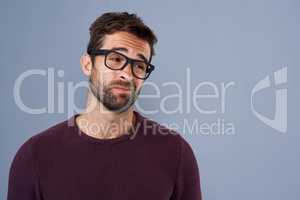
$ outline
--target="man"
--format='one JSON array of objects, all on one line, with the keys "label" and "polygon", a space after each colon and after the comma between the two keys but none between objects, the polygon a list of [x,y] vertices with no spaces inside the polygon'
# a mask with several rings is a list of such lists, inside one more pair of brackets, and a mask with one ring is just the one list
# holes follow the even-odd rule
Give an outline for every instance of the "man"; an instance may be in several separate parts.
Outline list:
[{"label": "man", "polygon": [[154,53],[153,47],[157,40],[153,32],[134,14],[122,13],[106,13],[99,17],[90,27],[90,39],[86,54],[81,57],[80,61],[83,73],[89,77],[89,87],[85,112],[76,115],[32,137],[24,143],[17,153],[12,163],[9,177],[8,200],[118,200],[122,199],[131,200],[201,200],[200,181],[197,162],[190,146],[179,134],[143,116],[133,109],[133,105],[142,87],[144,81],[148,78],[154,67],[151,63],[151,59]]}]

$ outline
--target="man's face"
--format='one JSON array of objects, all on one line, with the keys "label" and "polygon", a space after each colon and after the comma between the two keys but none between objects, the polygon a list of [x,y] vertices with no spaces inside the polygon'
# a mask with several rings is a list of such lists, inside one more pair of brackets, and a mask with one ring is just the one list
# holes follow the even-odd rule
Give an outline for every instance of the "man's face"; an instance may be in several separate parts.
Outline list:
[{"label": "man's face", "polygon": [[[131,69],[131,65],[129,64],[122,70],[112,70],[106,67],[104,63],[105,56],[96,56],[94,64],[90,78],[90,87],[93,94],[98,100],[100,102],[109,110],[117,112],[123,112],[129,109],[133,105],[137,98],[139,94],[144,80],[136,78],[132,73]],[[114,49],[130,58],[134,59],[143,60],[142,57],[143,57],[149,60],[151,53],[150,47],[147,41],[142,40],[138,38],[134,35],[126,32],[117,32],[112,34],[105,36],[101,49],[107,49],[111,50]]]}]

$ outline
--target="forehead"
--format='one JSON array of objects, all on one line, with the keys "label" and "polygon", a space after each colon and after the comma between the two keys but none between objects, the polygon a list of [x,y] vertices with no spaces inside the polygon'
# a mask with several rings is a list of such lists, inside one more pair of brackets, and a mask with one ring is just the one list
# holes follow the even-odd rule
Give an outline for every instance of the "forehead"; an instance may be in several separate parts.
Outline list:
[{"label": "forehead", "polygon": [[124,32],[117,32],[112,34],[106,35],[104,39],[102,48],[106,49],[119,48],[124,48],[128,49],[128,54],[136,55],[139,54],[145,55],[143,56],[149,60],[151,52],[149,43],[146,41],[141,39],[134,35],[130,33]]}]

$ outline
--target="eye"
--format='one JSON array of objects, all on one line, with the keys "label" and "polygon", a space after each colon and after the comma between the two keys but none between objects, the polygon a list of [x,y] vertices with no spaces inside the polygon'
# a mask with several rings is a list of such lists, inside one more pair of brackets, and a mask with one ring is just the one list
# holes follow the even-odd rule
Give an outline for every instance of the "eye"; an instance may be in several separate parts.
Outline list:
[{"label": "eye", "polygon": [[135,65],[138,70],[142,71],[146,71],[147,69],[147,64],[143,62],[137,62],[136,65]]},{"label": "eye", "polygon": [[121,58],[119,57],[110,57],[109,61],[110,60],[116,62],[121,62]]},{"label": "eye", "polygon": [[120,55],[116,54],[112,54],[108,56],[108,60],[112,62],[117,63],[124,62],[125,58]]}]

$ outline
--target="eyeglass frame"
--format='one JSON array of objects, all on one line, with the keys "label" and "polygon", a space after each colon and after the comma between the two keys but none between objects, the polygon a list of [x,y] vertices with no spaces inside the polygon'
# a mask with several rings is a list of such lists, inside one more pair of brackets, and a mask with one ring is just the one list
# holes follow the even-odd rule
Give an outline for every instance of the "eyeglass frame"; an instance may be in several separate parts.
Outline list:
[{"label": "eyeglass frame", "polygon": [[[99,49],[97,50],[93,50],[89,52],[89,55],[97,56],[100,55],[105,56],[104,61],[105,66],[110,69],[113,70],[123,70],[128,64],[129,63],[131,67],[131,71],[134,77],[138,78],[139,79],[146,80],[150,75],[155,68],[156,67],[149,62],[144,60],[142,60],[134,59],[130,58],[123,54],[117,51],[108,49]],[[123,56],[126,60],[126,61],[122,67],[118,69],[115,69],[108,66],[106,61],[107,59],[107,55],[109,55],[109,53],[115,53],[121,56]],[[137,77],[133,71],[133,64],[136,62],[145,62],[143,63],[147,64],[146,75],[144,78]]]}]

